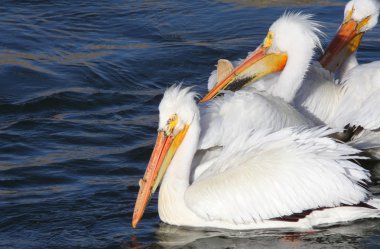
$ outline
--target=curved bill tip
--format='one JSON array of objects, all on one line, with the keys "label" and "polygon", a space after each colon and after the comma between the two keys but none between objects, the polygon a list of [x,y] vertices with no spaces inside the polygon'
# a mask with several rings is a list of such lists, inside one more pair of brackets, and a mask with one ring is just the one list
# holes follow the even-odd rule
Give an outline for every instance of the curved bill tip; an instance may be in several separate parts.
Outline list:
[{"label": "curved bill tip", "polygon": [[217,94],[214,94],[210,92],[200,100],[199,103],[203,103],[208,101],[215,97]]},{"label": "curved bill tip", "polygon": [[135,207],[135,208],[132,219],[132,227],[134,230],[141,219],[144,212],[144,208],[145,209],[144,207],[142,212],[141,213],[141,209]]},{"label": "curved bill tip", "polygon": [[137,200],[136,201],[135,207],[132,219],[132,227],[135,228],[141,219],[143,215],[148,202],[151,196],[151,194],[150,192],[145,185],[144,183],[142,186],[142,181],[144,180],[140,180],[139,185],[140,183],[140,189]]},{"label": "curved bill tip", "polygon": [[135,229],[139,221],[140,220],[137,220],[133,219],[132,222],[132,228]]}]

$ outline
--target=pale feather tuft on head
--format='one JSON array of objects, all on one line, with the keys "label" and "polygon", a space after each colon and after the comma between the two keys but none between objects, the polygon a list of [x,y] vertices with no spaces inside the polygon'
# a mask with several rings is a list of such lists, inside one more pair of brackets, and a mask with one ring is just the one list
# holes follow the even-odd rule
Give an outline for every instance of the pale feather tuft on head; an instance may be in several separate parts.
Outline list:
[{"label": "pale feather tuft on head", "polygon": [[285,12],[281,17],[272,24],[269,30],[274,33],[273,45],[274,49],[278,49],[282,52],[288,52],[286,50],[299,48],[298,43],[302,42],[306,42],[311,47],[316,48],[314,47],[322,48],[322,46],[319,38],[320,36],[324,37],[325,35],[321,30],[322,26],[320,22],[313,20],[313,15],[309,14],[305,14],[301,12]]},{"label": "pale feather tuft on head", "polygon": [[162,129],[164,127],[171,116],[176,114],[178,117],[178,122],[175,131],[181,130],[185,125],[191,124],[195,117],[199,119],[199,111],[195,99],[198,96],[196,92],[191,91],[192,87],[182,87],[182,84],[174,85],[168,88],[165,92],[159,106],[159,129]]},{"label": "pale feather tuft on head", "polygon": [[366,17],[370,16],[370,18],[368,22],[365,26],[362,27],[361,31],[364,32],[371,29],[377,25],[379,14],[380,9],[380,5],[378,1],[376,0],[351,0],[346,4],[344,14],[344,20],[347,20],[346,19],[352,9],[352,13],[351,18],[357,22],[359,22],[366,18]]}]

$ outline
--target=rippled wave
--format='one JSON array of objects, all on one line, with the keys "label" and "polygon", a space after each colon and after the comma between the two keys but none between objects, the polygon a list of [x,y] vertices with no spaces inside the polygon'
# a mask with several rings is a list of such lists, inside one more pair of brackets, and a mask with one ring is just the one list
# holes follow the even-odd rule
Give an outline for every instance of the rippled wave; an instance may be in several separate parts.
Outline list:
[{"label": "rippled wave", "polygon": [[[229,233],[225,231],[204,231],[160,225],[156,209],[157,199],[153,199],[139,230],[133,230],[130,225],[138,179],[142,176],[155,138],[157,119],[157,106],[166,87],[179,82],[188,85],[195,85],[198,92],[205,93],[208,75],[219,58],[237,59],[243,57],[260,43],[269,26],[290,4],[293,8],[313,13],[326,24],[326,33],[331,37],[341,20],[343,1],[152,1],[53,1],[30,0],[26,1],[3,1],[0,7],[0,210],[0,248],[81,247],[118,247],[134,248],[150,246],[203,248],[238,247],[296,247],[325,246],[356,247],[378,245],[380,233],[377,222],[368,221],[307,234],[286,231],[241,233]],[[379,60],[379,28],[365,36],[359,55],[362,62]],[[379,193],[379,173],[374,173],[375,193]]]}]

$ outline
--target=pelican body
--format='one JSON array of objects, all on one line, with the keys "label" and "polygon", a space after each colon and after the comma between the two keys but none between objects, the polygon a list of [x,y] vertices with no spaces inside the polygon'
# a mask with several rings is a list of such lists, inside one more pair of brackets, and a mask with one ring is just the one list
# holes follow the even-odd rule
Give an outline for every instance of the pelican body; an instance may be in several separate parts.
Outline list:
[{"label": "pelican body", "polygon": [[372,198],[365,184],[370,181],[368,171],[356,164],[352,159],[358,159],[357,150],[326,137],[331,131],[324,128],[307,130],[299,128],[288,128],[272,133],[263,130],[246,132],[237,137],[229,144],[224,146],[219,156],[203,163],[210,166],[192,180],[193,162],[201,131],[199,110],[194,99],[195,94],[187,88],[183,89],[173,86],[166,91],[159,107],[159,124],[157,141],[143,179],[140,182],[140,188],[135,207],[132,224],[134,228],[140,220],[151,197],[161,182],[158,203],[159,218],[164,222],[173,225],[199,227],[214,227],[239,230],[246,229],[287,227],[308,228],[318,225],[349,221],[362,218],[379,217],[380,201]]},{"label": "pelican body", "polygon": [[[274,97],[280,98],[294,108],[301,115],[316,126],[326,124],[332,127],[342,129],[348,124],[362,127],[372,130],[380,125],[380,116],[376,110],[369,113],[362,112],[361,109],[370,110],[379,99],[372,96],[380,96],[377,92],[373,86],[378,81],[368,80],[377,77],[379,70],[374,70],[362,77],[367,83],[363,85],[357,84],[357,79],[350,74],[359,69],[354,68],[349,72],[350,79],[343,84],[335,84],[331,74],[317,63],[311,63],[314,48],[321,46],[318,38],[320,25],[310,20],[310,17],[299,14],[290,14],[278,19],[270,28],[268,34],[261,45],[244,60],[234,68],[231,62],[225,78],[216,80],[216,74],[212,74],[209,81],[210,92],[200,101],[205,102],[217,96],[224,90],[236,91],[244,87],[248,92],[265,92]],[[365,12],[361,9],[353,7],[354,1],[348,4],[350,11],[346,11],[347,15],[337,36],[327,50],[326,55],[321,58],[322,64],[335,70],[337,61],[331,54],[338,54],[338,59],[343,60],[347,58],[347,53],[357,49],[364,32],[377,23],[377,12],[358,20]],[[371,149],[379,148],[380,134],[372,133],[361,133],[354,137],[350,144],[360,149],[370,149],[366,146],[372,143]],[[345,44],[341,45],[343,33],[349,37],[343,40]],[[363,0],[371,3],[375,0]],[[359,72],[356,77],[361,77]],[[379,153],[374,153],[375,158]],[[369,97],[371,101],[366,101]]]},{"label": "pelican body", "polygon": [[[218,82],[201,101],[201,127],[200,150],[214,146],[219,146],[229,142],[229,140],[245,130],[254,129],[269,129],[273,132],[286,127],[299,126],[309,127],[317,125],[314,121],[306,117],[292,106],[291,102],[298,90],[314,53],[314,48],[320,46],[318,35],[320,33],[319,24],[311,20],[311,16],[298,13],[289,13],[282,16],[272,24],[263,43],[240,64],[235,68],[226,60],[219,61],[217,73],[213,76]],[[235,90],[265,76],[275,72],[282,72],[267,91],[238,91],[234,93],[226,90]],[[225,94],[213,100],[223,89]],[[294,32],[290,37],[288,33],[289,28]],[[295,66],[299,70],[294,70]],[[203,108],[204,104],[208,107]]]},{"label": "pelican body", "polygon": [[[284,128],[297,126],[312,127],[317,124],[295,109],[290,103],[300,86],[314,52],[314,48],[320,46],[319,35],[319,24],[311,20],[311,16],[298,13],[286,13],[272,24],[262,46],[248,56],[246,60],[235,68],[228,60],[219,60],[218,69],[214,76],[218,83],[200,102],[201,124],[201,134],[198,149],[204,150],[227,144],[241,133],[251,129],[258,130],[266,129],[274,132]],[[224,91],[224,95],[214,99],[221,90],[234,90],[236,85],[241,86],[271,73],[281,71],[279,78],[275,83],[271,85],[270,91]],[[289,27],[293,32],[292,36],[287,35]],[[299,70],[294,70],[295,66]]]},{"label": "pelican body", "polygon": [[[354,159],[359,159],[358,150],[325,137],[336,131],[323,128],[307,129],[299,126],[291,128],[274,127],[271,119],[276,120],[268,114],[265,125],[239,127],[244,121],[237,121],[234,126],[227,124],[227,115],[223,115],[223,110],[231,114],[228,104],[236,100],[235,95],[227,95],[218,107],[218,100],[212,105],[199,108],[194,99],[195,95],[188,88],[182,89],[178,86],[173,86],[166,91],[159,107],[159,120],[157,140],[145,173],[139,183],[140,187],[135,206],[132,222],[134,229],[141,219],[150,199],[160,185],[158,204],[159,217],[163,222],[174,225],[198,227],[215,227],[235,230],[284,227],[305,228],[364,218],[380,217],[380,201],[373,198],[366,185],[370,180],[368,171],[356,164]],[[259,123],[261,114],[265,114],[265,106],[272,108],[277,113],[293,101],[307,71],[315,47],[319,45],[318,33],[320,25],[311,21],[309,15],[295,14],[285,14],[272,25],[262,45],[257,49],[242,63],[224,75],[219,76],[220,80],[209,93],[200,102],[206,102],[219,94],[221,90],[235,90],[276,71],[278,76],[272,79],[268,92],[246,95],[263,104],[255,114]],[[228,127],[232,128],[235,135],[212,141],[214,145],[220,143],[217,153],[211,153],[200,161],[195,155],[207,136],[214,137],[219,132],[211,133],[219,125],[226,132]],[[294,31],[294,35],[289,35],[287,27]],[[286,117],[277,119],[287,124]],[[293,109],[289,108],[287,113],[293,113]],[[294,123],[303,123],[302,118]],[[215,113],[214,107],[221,113]],[[209,117],[214,113],[216,117]]]},{"label": "pelican body", "polygon": [[307,71],[311,60],[314,54],[314,49],[321,46],[319,38],[320,30],[320,24],[312,20],[310,15],[298,13],[286,13],[272,24],[262,44],[243,61],[222,80],[215,85],[201,101],[202,103],[212,99],[220,94],[222,90],[229,90],[236,91],[248,85],[274,73],[278,73],[275,78],[270,78],[270,82],[266,83],[266,91],[273,96],[281,98],[288,103],[292,103]]}]

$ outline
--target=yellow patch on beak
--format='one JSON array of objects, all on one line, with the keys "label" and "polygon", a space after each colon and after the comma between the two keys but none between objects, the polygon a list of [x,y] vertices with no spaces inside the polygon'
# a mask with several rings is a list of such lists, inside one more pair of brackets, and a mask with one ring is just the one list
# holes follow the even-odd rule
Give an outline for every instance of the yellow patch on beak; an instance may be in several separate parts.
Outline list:
[{"label": "yellow patch on beak", "polygon": [[343,23],[345,23],[349,21],[350,20],[354,10],[354,7],[352,7],[352,9],[348,12],[347,16],[344,21]]},{"label": "yellow patch on beak", "polygon": [[371,17],[372,16],[368,16],[362,20],[358,25],[356,29],[359,31],[366,25],[367,25]]},{"label": "yellow patch on beak", "polygon": [[347,15],[347,16],[335,36],[326,49],[324,53],[321,57],[319,61],[322,66],[329,71],[334,73],[342,66],[349,56],[355,52],[358,48],[361,42],[364,32],[362,28],[366,26],[372,16],[368,16],[359,22],[352,19],[352,15],[355,10],[356,9],[352,8]]}]

